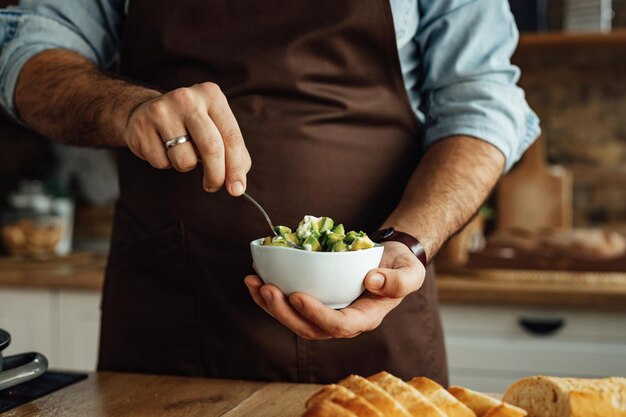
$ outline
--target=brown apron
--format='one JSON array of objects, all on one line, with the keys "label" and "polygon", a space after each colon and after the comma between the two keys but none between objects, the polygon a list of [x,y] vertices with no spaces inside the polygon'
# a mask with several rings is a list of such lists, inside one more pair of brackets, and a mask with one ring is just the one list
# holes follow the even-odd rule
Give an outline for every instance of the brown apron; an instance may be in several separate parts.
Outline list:
[{"label": "brown apron", "polygon": [[[331,216],[350,229],[376,230],[396,205],[420,157],[421,134],[402,81],[389,0],[328,0],[306,1],[280,0],[131,0],[121,58],[123,75],[166,91],[210,80],[221,86],[239,122],[253,162],[247,189],[266,207],[276,223],[293,226],[306,214]],[[348,340],[304,341],[259,308],[250,297],[242,279],[252,271],[249,241],[268,234],[267,226],[252,204],[221,191],[213,195],[203,192],[201,167],[186,175],[172,170],[158,171],[126,150],[119,157],[121,189],[104,292],[99,369],[230,378],[326,383],[353,373],[367,375],[383,369],[405,378],[423,374],[447,384],[446,362],[432,270],[421,290],[407,297],[376,330]]]}]

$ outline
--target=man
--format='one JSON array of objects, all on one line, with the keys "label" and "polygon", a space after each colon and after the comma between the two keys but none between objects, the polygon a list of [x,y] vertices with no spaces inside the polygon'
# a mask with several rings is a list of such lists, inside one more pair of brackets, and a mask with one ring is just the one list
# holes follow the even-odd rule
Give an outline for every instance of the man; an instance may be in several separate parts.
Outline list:
[{"label": "man", "polygon": [[[340,1],[160,0],[43,0],[3,14],[1,87],[4,107],[19,120],[53,139],[76,145],[119,148],[120,194],[102,303],[100,369],[236,378],[314,382],[332,382],[350,373],[368,374],[383,369],[405,378],[423,374],[447,383],[447,372],[432,269],[425,266],[445,241],[475,213],[503,171],[509,168],[538,135],[538,122],[515,84],[520,74],[509,62],[518,36],[506,0],[344,0]],[[367,291],[349,307],[335,312],[304,293],[286,296],[251,273],[248,242],[269,233],[256,210],[239,196],[247,189],[266,207],[275,222],[293,226],[305,214],[330,216],[350,228],[371,231],[393,227],[380,268],[370,271],[365,279]],[[104,72],[120,50],[120,77]]]}]

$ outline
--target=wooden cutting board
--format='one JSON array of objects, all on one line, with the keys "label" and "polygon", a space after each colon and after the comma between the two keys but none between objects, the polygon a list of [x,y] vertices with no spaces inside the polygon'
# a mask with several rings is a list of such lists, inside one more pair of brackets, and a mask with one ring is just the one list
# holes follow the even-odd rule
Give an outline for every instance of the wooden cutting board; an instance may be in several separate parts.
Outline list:
[{"label": "wooden cutting board", "polygon": [[533,144],[513,170],[501,179],[497,188],[497,217],[496,226],[498,230],[513,228],[521,228],[529,230],[533,230],[544,227],[554,227],[571,228],[573,220],[572,195],[573,185],[573,178],[571,173],[561,166],[550,166],[546,160],[545,141],[542,137]]},{"label": "wooden cutting board", "polygon": [[311,384],[275,383],[248,381],[227,380],[103,372],[91,373],[87,379],[2,414],[3,417],[126,417],[196,417],[300,417],[304,411],[306,399],[322,386]]}]

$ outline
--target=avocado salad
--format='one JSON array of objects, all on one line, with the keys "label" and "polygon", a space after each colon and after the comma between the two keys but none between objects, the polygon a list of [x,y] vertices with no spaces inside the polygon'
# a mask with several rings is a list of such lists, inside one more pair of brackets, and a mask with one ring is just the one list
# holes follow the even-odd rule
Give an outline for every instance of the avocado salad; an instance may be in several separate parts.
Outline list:
[{"label": "avocado salad", "polygon": [[277,236],[268,236],[263,241],[263,245],[271,246],[292,247],[296,245],[307,251],[326,252],[338,252],[353,251],[371,248],[375,245],[369,238],[365,232],[350,231],[346,234],[343,224],[335,225],[333,219],[326,217],[318,217],[306,215],[300,222],[297,228],[293,233],[289,227],[283,226],[274,226]]}]

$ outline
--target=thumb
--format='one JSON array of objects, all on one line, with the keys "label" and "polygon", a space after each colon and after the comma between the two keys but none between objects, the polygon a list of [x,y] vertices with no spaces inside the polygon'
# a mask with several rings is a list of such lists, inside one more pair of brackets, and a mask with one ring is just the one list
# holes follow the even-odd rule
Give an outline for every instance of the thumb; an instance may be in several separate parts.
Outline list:
[{"label": "thumb", "polygon": [[391,298],[402,298],[420,288],[424,279],[424,274],[420,274],[417,268],[404,267],[396,269],[379,268],[369,271],[365,279],[364,284],[367,290],[374,294]]}]

